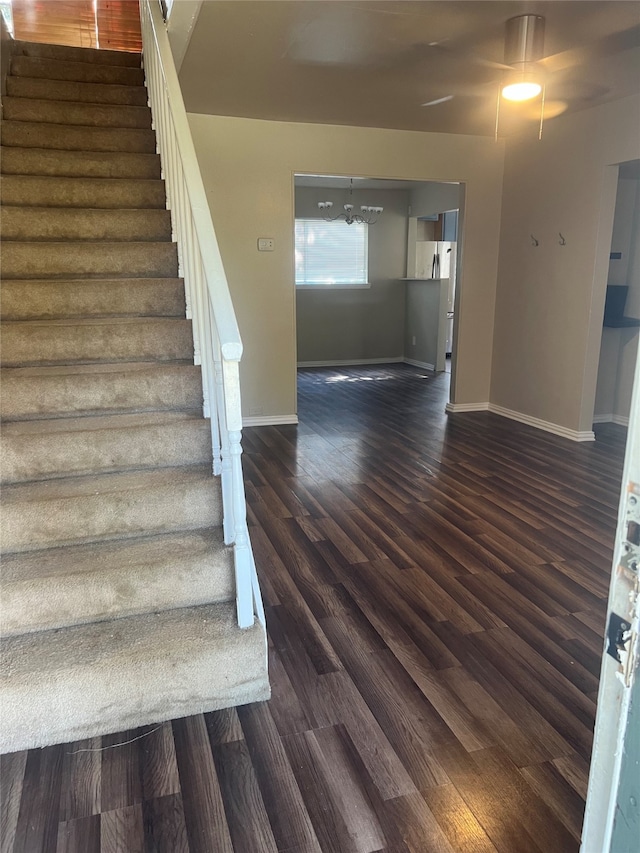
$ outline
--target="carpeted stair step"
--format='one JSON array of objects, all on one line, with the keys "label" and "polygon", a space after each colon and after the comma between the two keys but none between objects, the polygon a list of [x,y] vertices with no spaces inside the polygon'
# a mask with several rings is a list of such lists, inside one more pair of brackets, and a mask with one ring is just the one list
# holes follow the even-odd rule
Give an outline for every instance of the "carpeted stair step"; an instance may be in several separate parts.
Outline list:
[{"label": "carpeted stair step", "polygon": [[222,520],[218,481],[213,479],[210,465],[75,477],[3,486],[2,542],[4,553],[22,552],[66,545],[190,530],[219,525]]},{"label": "carpeted stair step", "polygon": [[54,243],[36,242],[6,242],[1,245],[3,274],[8,278],[41,278],[47,276],[65,278],[72,276],[83,277],[99,276],[110,277],[122,275],[129,277],[176,277],[178,273],[177,254],[175,244],[165,242],[115,243],[103,242],[99,243],[65,242]]},{"label": "carpeted stair step", "polygon": [[8,76],[6,82],[7,93],[10,97],[42,99],[50,100],[97,104],[119,104],[133,106],[146,107],[148,102],[147,92],[145,87],[68,81],[55,81],[42,78],[35,78]]},{"label": "carpeted stair step", "polygon": [[92,209],[3,206],[0,221],[0,238],[10,241],[87,241],[171,241],[171,212],[164,209]]},{"label": "carpeted stair step", "polygon": [[184,283],[180,278],[119,278],[115,279],[25,279],[3,280],[0,303],[1,316],[5,320],[30,320],[99,316],[160,316],[185,317]]},{"label": "carpeted stair step", "polygon": [[129,180],[102,178],[78,178],[5,175],[1,181],[2,205],[7,206],[24,206],[102,208],[112,209],[129,208],[137,209],[146,208],[166,209],[166,195],[164,181],[160,180],[135,179]]},{"label": "carpeted stair step", "polygon": [[44,148],[64,150],[146,153],[156,154],[155,134],[152,130],[135,128],[118,128],[77,126],[61,124],[49,124],[44,133],[41,122],[23,122],[4,120],[1,125],[1,145],[31,148]]},{"label": "carpeted stair step", "polygon": [[11,75],[33,78],[41,78],[55,80],[136,86],[142,86],[144,82],[144,73],[141,67],[123,66],[43,58],[14,55],[11,60],[10,67]]},{"label": "carpeted stair step", "polygon": [[193,357],[193,344],[190,321],[185,319],[136,317],[132,318],[102,318],[4,322],[0,349],[0,358],[4,367],[33,366],[78,363],[188,360]]},{"label": "carpeted stair step", "polygon": [[0,416],[6,421],[133,412],[190,410],[202,406],[202,391],[200,369],[192,364],[152,363],[137,362],[126,364],[77,365],[33,368],[6,368],[1,371],[2,394],[0,398]]},{"label": "carpeted stair step", "polygon": [[2,480],[4,484],[51,478],[123,471],[205,464],[211,462],[211,438],[209,421],[203,418],[199,409],[188,412],[168,412],[112,415],[11,422],[3,424],[3,441],[0,447]]},{"label": "carpeted stair step", "polygon": [[221,530],[204,529],[192,532],[145,537],[129,540],[59,548],[4,556],[2,579],[2,608],[0,612],[0,631],[3,637],[149,613],[232,600],[235,596],[234,590],[232,549],[224,545]]},{"label": "carpeted stair step", "polygon": [[221,483],[212,474],[211,423],[203,418],[201,368],[194,366],[191,322],[185,318],[185,297],[150,116],[140,55],[16,42],[12,47],[0,135],[3,208],[0,232],[3,270],[0,416],[4,425],[0,459],[3,505],[0,528],[3,552],[0,675],[0,753],[75,740],[269,698],[264,625],[241,630],[237,626],[233,548],[223,545]]},{"label": "carpeted stair step", "polygon": [[72,151],[37,148],[26,148],[5,146],[0,149],[0,165],[3,174],[61,177],[116,178],[158,179],[162,176],[159,154],[115,152]]},{"label": "carpeted stair step", "polygon": [[3,102],[4,117],[8,120],[18,121],[76,125],[93,127],[151,128],[151,113],[149,108],[145,106],[111,105],[82,103],[26,98],[4,97]]},{"label": "carpeted stair step", "polygon": [[7,638],[3,645],[0,713],[3,720],[1,750],[8,753],[53,743],[80,740],[111,731],[123,731],[146,724],[270,698],[266,666],[266,634],[259,622],[244,631],[237,627],[234,603],[221,603],[198,607],[175,609],[159,613]]},{"label": "carpeted stair step", "polygon": [[53,44],[16,40],[11,47],[13,55],[27,56],[31,57],[91,63],[101,65],[109,65],[141,68],[141,54],[137,52],[120,51]]}]

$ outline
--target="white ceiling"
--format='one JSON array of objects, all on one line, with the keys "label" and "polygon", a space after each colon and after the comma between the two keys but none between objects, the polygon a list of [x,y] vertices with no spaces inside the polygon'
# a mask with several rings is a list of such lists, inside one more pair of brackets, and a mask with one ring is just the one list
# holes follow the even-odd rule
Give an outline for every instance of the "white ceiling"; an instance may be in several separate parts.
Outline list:
[{"label": "white ceiling", "polygon": [[[492,134],[495,121],[496,95],[502,72],[490,64],[503,62],[505,20],[516,15],[535,12],[546,18],[545,56],[566,52],[547,65],[547,119],[555,112],[580,109],[631,94],[640,88],[640,2],[630,0],[563,0],[523,2],[508,0],[258,0],[204,0],[180,73],[188,111],[279,120],[385,127],[443,132]],[[503,130],[539,121],[539,103],[509,107],[502,103]],[[454,98],[430,108],[422,104],[450,95]],[[627,33],[626,42],[618,34]]]}]

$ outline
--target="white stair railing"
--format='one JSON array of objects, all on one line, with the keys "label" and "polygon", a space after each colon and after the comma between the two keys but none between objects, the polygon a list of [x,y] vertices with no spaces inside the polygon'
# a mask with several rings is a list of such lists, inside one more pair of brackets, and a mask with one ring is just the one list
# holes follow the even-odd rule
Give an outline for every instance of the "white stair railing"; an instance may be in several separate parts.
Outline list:
[{"label": "white stair railing", "polygon": [[224,539],[226,544],[233,545],[235,572],[238,625],[243,628],[251,626],[256,616],[264,625],[264,614],[246,518],[246,504],[241,461],[242,418],[239,379],[239,364],[243,349],[219,249],[197,160],[175,66],[158,0],[140,0],[144,70],[173,227],[173,235],[178,247],[181,275],[184,279],[188,318],[192,319],[194,342],[194,361],[201,366],[203,389],[203,414],[210,419],[213,451],[213,473],[221,476]]}]

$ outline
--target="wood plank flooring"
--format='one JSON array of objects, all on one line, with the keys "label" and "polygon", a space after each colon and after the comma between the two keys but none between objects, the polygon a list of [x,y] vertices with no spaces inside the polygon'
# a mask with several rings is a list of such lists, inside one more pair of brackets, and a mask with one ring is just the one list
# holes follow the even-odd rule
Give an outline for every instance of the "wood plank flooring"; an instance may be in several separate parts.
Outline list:
[{"label": "wood plank flooring", "polygon": [[244,444],[249,516],[269,621],[272,701],[109,736],[3,758],[2,853],[313,853],[574,853],[578,850],[586,789],[625,432],[614,425],[599,426],[597,443],[576,444],[484,412],[445,416],[448,377],[401,365],[299,371],[300,425],[247,429]]},{"label": "wood plank flooring", "polygon": [[137,0],[11,0],[15,38],[24,41],[71,46],[141,52],[140,12]]}]

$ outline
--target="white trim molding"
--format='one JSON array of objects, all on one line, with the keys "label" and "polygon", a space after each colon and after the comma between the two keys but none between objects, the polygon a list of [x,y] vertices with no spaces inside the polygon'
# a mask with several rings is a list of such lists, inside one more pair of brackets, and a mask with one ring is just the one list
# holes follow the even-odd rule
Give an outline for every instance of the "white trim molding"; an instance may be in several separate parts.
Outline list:
[{"label": "white trim molding", "polygon": [[276,425],[298,424],[298,416],[295,414],[290,414],[286,415],[254,416],[243,417],[242,421],[243,427],[265,426]]},{"label": "white trim molding", "polygon": [[409,365],[424,369],[431,371],[435,371],[435,365],[413,359],[408,358],[404,358],[403,362]]},{"label": "white trim molding", "polygon": [[620,415],[612,415],[612,422],[616,424],[621,426],[628,427],[630,418]]},{"label": "white trim molding", "polygon": [[595,436],[593,430],[578,431],[522,413],[499,406],[491,403],[489,406],[489,411],[502,416],[557,435],[578,442],[595,441]]},{"label": "white trim molding", "polygon": [[449,413],[459,413],[464,412],[487,411],[550,433],[578,442],[595,441],[595,436],[593,430],[578,431],[519,412],[505,408],[489,402],[482,402],[478,403],[446,403],[445,411]]},{"label": "white trim molding", "polygon": [[488,411],[490,406],[489,402],[471,403],[454,403],[448,402],[445,407],[445,412],[450,413],[472,412],[479,411]]},{"label": "white trim molding", "polygon": [[297,366],[302,368],[309,367],[328,367],[377,365],[381,364],[398,363],[405,361],[404,357],[390,357],[386,358],[364,359],[343,360],[305,361],[298,361]]},{"label": "white trim molding", "polygon": [[629,423],[629,418],[621,415],[613,414],[603,414],[599,415],[594,415],[593,420],[593,424],[614,423],[621,426],[628,427]]}]

